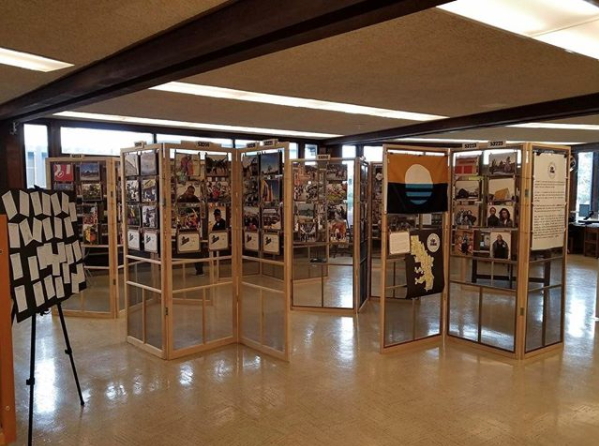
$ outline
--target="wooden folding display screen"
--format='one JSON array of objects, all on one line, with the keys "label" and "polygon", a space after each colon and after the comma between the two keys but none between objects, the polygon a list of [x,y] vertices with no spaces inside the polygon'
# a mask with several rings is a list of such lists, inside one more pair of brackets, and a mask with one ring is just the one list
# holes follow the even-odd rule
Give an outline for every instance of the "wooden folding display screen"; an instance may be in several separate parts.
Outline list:
[{"label": "wooden folding display screen", "polygon": [[570,148],[531,144],[506,145],[497,142],[479,146],[474,150],[455,150],[452,159],[452,243],[450,261],[451,276],[449,285],[447,334],[449,340],[468,344],[513,358],[520,359],[561,347],[563,343],[564,295]]},{"label": "wooden folding display screen", "polygon": [[16,424],[14,379],[11,313],[12,305],[9,271],[9,248],[7,219],[5,215],[0,215],[0,445],[5,445],[14,442],[16,438]]},{"label": "wooden folding display screen", "polygon": [[83,157],[58,157],[46,159],[46,179],[52,190],[71,191],[76,193],[78,225],[81,230],[80,238],[83,251],[87,283],[88,288],[64,303],[63,308],[64,314],[68,316],[99,317],[118,317],[120,311],[125,310],[124,285],[124,267],[122,259],[122,242],[121,219],[122,213],[120,183],[120,159],[115,157],[103,157],[85,156]]},{"label": "wooden folding display screen", "polygon": [[380,289],[381,243],[382,209],[383,209],[383,163],[371,162],[368,167],[369,172],[368,179],[368,207],[367,220],[368,260],[368,292],[370,298],[380,298]]},{"label": "wooden folding display screen", "polygon": [[293,286],[292,309],[297,310],[320,311],[344,314],[355,314],[367,300],[367,254],[366,223],[362,218],[367,208],[367,164],[359,158],[326,158],[315,160],[293,160]]},{"label": "wooden folding display screen", "polygon": [[[391,145],[384,145],[383,150],[383,180],[382,184],[383,202],[380,229],[381,248],[380,303],[380,350],[384,353],[441,340],[443,312],[446,291],[442,284],[447,283],[447,251],[444,247],[448,232],[447,211],[429,213],[428,209],[447,209],[447,178],[449,171],[448,150],[440,149]],[[438,165],[435,172],[427,166],[430,160]],[[415,286],[421,287],[424,292],[413,294]],[[430,206],[433,200],[441,201],[441,206]],[[436,180],[445,181],[445,188],[438,184]],[[396,172],[389,178],[392,167]],[[416,251],[418,245],[421,249]]]},{"label": "wooden folding display screen", "polygon": [[129,342],[163,358],[172,359],[238,342],[283,359],[288,359],[288,316],[291,276],[288,242],[283,235],[284,226],[289,220],[284,212],[290,188],[284,186],[288,166],[282,162],[288,155],[288,144],[269,141],[246,150],[226,149],[211,143],[154,144],[122,150],[123,200],[125,207],[125,267],[128,316],[127,330]]}]

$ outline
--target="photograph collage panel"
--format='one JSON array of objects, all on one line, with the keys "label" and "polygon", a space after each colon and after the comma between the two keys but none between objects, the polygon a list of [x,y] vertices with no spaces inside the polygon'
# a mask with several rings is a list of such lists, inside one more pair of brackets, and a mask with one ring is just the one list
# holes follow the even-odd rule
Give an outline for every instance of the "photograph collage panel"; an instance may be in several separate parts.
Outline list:
[{"label": "photograph collage panel", "polygon": [[207,177],[229,177],[229,163],[227,154],[207,154],[205,158],[205,162],[206,174]]},{"label": "photograph collage panel", "polygon": [[348,168],[347,164],[337,163],[328,163],[326,171],[326,181],[348,181]]},{"label": "photograph collage panel", "polygon": [[206,191],[207,201],[213,203],[221,203],[229,201],[230,197],[230,185],[227,177],[216,178],[212,177],[206,181]]}]

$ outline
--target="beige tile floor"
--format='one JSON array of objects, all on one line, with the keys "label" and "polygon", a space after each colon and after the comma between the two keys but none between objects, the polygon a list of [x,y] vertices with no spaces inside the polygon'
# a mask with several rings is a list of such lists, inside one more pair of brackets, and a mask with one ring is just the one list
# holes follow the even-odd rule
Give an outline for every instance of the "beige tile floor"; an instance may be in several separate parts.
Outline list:
[{"label": "beige tile floor", "polygon": [[[377,306],[372,304],[357,318],[299,313],[292,314],[292,359],[289,364],[258,354],[249,348],[232,346],[207,354],[166,363],[123,342],[125,334],[124,320],[68,319],[87,406],[79,407],[58,320],[47,315],[39,321],[35,444],[68,445],[490,445],[598,445],[599,431],[599,341],[595,334],[598,322],[593,319],[596,269],[596,260],[572,255],[569,267],[565,349],[562,353],[521,363],[508,361],[460,347],[445,346],[403,354],[379,355]],[[15,327],[15,354],[20,444],[26,439],[27,389],[24,383],[28,373],[29,345],[29,323]]]}]

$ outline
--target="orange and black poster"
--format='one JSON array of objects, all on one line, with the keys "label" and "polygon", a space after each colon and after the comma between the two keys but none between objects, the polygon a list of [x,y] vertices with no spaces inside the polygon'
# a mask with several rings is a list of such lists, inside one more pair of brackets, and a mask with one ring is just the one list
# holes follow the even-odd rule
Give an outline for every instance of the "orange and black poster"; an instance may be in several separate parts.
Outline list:
[{"label": "orange and black poster", "polygon": [[389,153],[388,157],[387,174],[388,178],[387,195],[387,212],[394,214],[424,214],[448,211],[448,159],[446,155],[439,156],[396,154]]}]

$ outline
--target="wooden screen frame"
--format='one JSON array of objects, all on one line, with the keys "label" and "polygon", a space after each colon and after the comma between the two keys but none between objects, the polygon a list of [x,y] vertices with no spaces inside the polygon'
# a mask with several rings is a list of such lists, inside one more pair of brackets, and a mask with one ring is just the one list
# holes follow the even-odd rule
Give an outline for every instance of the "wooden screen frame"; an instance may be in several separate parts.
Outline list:
[{"label": "wooden screen frame", "polygon": [[[89,311],[84,308],[78,309],[63,309],[64,316],[96,318],[116,318],[124,316],[125,308],[120,310],[120,288],[119,271],[124,268],[124,262],[119,265],[119,251],[124,246],[118,244],[118,237],[121,227],[118,223],[118,215],[117,186],[121,170],[116,168],[120,157],[86,156],[73,156],[50,157],[46,159],[46,184],[53,186],[52,164],[63,164],[104,163],[106,173],[105,188],[108,218],[108,245],[86,245],[82,244],[82,248],[89,249],[108,248],[109,267],[95,267],[89,269],[103,269],[109,271],[109,302],[110,308],[108,312],[102,311]],[[58,315],[57,310],[53,308],[53,314]],[[83,303],[85,291],[81,297]]]},{"label": "wooden screen frame", "polygon": [[11,318],[12,302],[9,271],[9,251],[7,217],[0,214],[0,445],[10,444],[16,440],[16,422],[13,353],[12,340],[12,322]]},{"label": "wooden screen frame", "polygon": [[[439,345],[445,337],[447,298],[449,274],[449,250],[447,244],[449,233],[449,221],[448,212],[443,212],[442,232],[445,242],[443,255],[445,287],[440,297],[439,333],[425,337],[387,346],[385,342],[386,328],[386,278],[388,251],[388,240],[389,234],[387,222],[387,209],[388,159],[389,152],[397,151],[421,153],[441,153],[447,155],[451,159],[450,149],[387,144],[383,147],[383,199],[381,213],[381,268],[380,285],[381,295],[379,299],[380,304],[379,317],[379,347],[380,353],[391,353],[409,350],[422,346],[432,346]],[[448,175],[451,175],[451,164],[447,163]],[[420,227],[423,221],[420,217]]]}]

